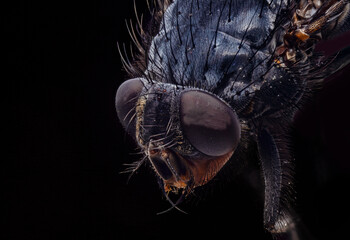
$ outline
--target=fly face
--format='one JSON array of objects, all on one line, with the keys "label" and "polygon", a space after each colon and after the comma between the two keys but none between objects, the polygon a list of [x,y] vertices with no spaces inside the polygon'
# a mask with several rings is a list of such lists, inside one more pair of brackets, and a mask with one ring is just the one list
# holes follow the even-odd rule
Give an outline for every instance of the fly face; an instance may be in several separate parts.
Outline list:
[{"label": "fly face", "polygon": [[155,172],[161,178],[163,187],[166,192],[184,189],[188,190],[206,183],[216,175],[233,154],[239,142],[241,129],[239,120],[234,110],[225,102],[213,94],[205,91],[193,88],[178,88],[174,85],[162,83],[149,83],[144,79],[139,78],[126,81],[119,87],[116,97],[116,107],[119,119],[128,132],[134,137],[152,165]]}]

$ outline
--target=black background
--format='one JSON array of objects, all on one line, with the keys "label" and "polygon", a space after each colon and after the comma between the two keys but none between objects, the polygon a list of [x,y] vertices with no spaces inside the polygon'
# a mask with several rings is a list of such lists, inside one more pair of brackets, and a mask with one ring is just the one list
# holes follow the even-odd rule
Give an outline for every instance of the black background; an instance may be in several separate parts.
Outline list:
[{"label": "black background", "polygon": [[[162,196],[153,173],[145,166],[127,183],[127,175],[118,173],[124,169],[123,163],[129,163],[141,158],[130,154],[136,146],[125,136],[115,112],[114,98],[117,88],[126,77],[117,50],[117,42],[130,44],[124,19],[134,18],[132,1],[106,1],[61,2],[57,1],[14,2],[11,6],[4,4],[2,18],[5,25],[3,35],[5,52],[4,83],[5,122],[4,127],[5,156],[2,160],[3,200],[1,216],[5,223],[2,233],[4,239],[122,239],[140,237],[148,239],[169,238],[195,238],[270,239],[270,235],[263,230],[261,202],[251,186],[239,176],[207,188],[192,200],[180,206],[190,214],[185,215],[175,210],[163,215],[155,215],[170,206]],[[350,159],[348,151],[350,147],[350,125],[349,108],[350,70],[348,69],[326,81],[325,88],[297,115],[293,140],[297,165],[296,169],[297,209],[307,229],[318,239],[339,239],[349,226],[349,183]],[[328,50],[349,43],[349,34],[334,44],[324,46]],[[139,12],[146,12],[144,1],[139,1]]]}]

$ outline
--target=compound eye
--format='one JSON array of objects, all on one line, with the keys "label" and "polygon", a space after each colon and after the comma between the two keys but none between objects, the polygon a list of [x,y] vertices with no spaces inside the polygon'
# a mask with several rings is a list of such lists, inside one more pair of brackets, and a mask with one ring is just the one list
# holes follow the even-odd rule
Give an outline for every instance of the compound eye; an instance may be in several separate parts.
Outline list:
[{"label": "compound eye", "polygon": [[117,91],[116,98],[116,109],[119,119],[124,127],[128,131],[135,129],[135,123],[136,105],[141,92],[144,86],[140,78],[131,79],[126,81],[120,85]]},{"label": "compound eye", "polygon": [[235,112],[226,104],[218,98],[205,92],[192,90],[185,92],[181,95],[180,106],[180,112],[182,129],[185,136],[193,146],[199,151],[209,156],[220,156],[234,151],[238,144],[241,130],[239,120]]}]

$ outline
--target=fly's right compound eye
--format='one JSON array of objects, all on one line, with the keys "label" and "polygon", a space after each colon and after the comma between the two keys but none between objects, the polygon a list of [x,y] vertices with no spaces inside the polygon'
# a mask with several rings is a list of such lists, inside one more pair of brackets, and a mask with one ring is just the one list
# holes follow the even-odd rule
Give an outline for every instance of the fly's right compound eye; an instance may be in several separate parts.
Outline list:
[{"label": "fly's right compound eye", "polygon": [[142,80],[138,78],[128,80],[121,84],[117,91],[116,98],[116,110],[120,121],[126,130],[130,133],[135,129],[135,124],[136,104],[144,86]]},{"label": "fly's right compound eye", "polygon": [[180,109],[182,130],[185,136],[191,144],[194,147],[199,151],[209,156],[222,156],[235,150],[239,142],[241,130],[240,123],[237,115],[230,107],[217,97],[205,92],[192,90],[185,92],[181,95]]}]

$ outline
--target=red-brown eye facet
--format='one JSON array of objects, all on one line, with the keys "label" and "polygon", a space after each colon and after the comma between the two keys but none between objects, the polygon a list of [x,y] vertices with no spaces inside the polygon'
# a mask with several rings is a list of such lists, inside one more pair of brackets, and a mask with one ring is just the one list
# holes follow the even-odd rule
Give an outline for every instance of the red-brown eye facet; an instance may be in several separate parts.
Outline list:
[{"label": "red-brown eye facet", "polygon": [[193,146],[199,151],[209,156],[221,156],[233,151],[234,151],[238,144],[241,130],[239,120],[236,114],[228,105],[218,98],[208,93],[200,91],[193,90],[182,93],[180,103],[180,114],[182,129],[185,136]]}]

